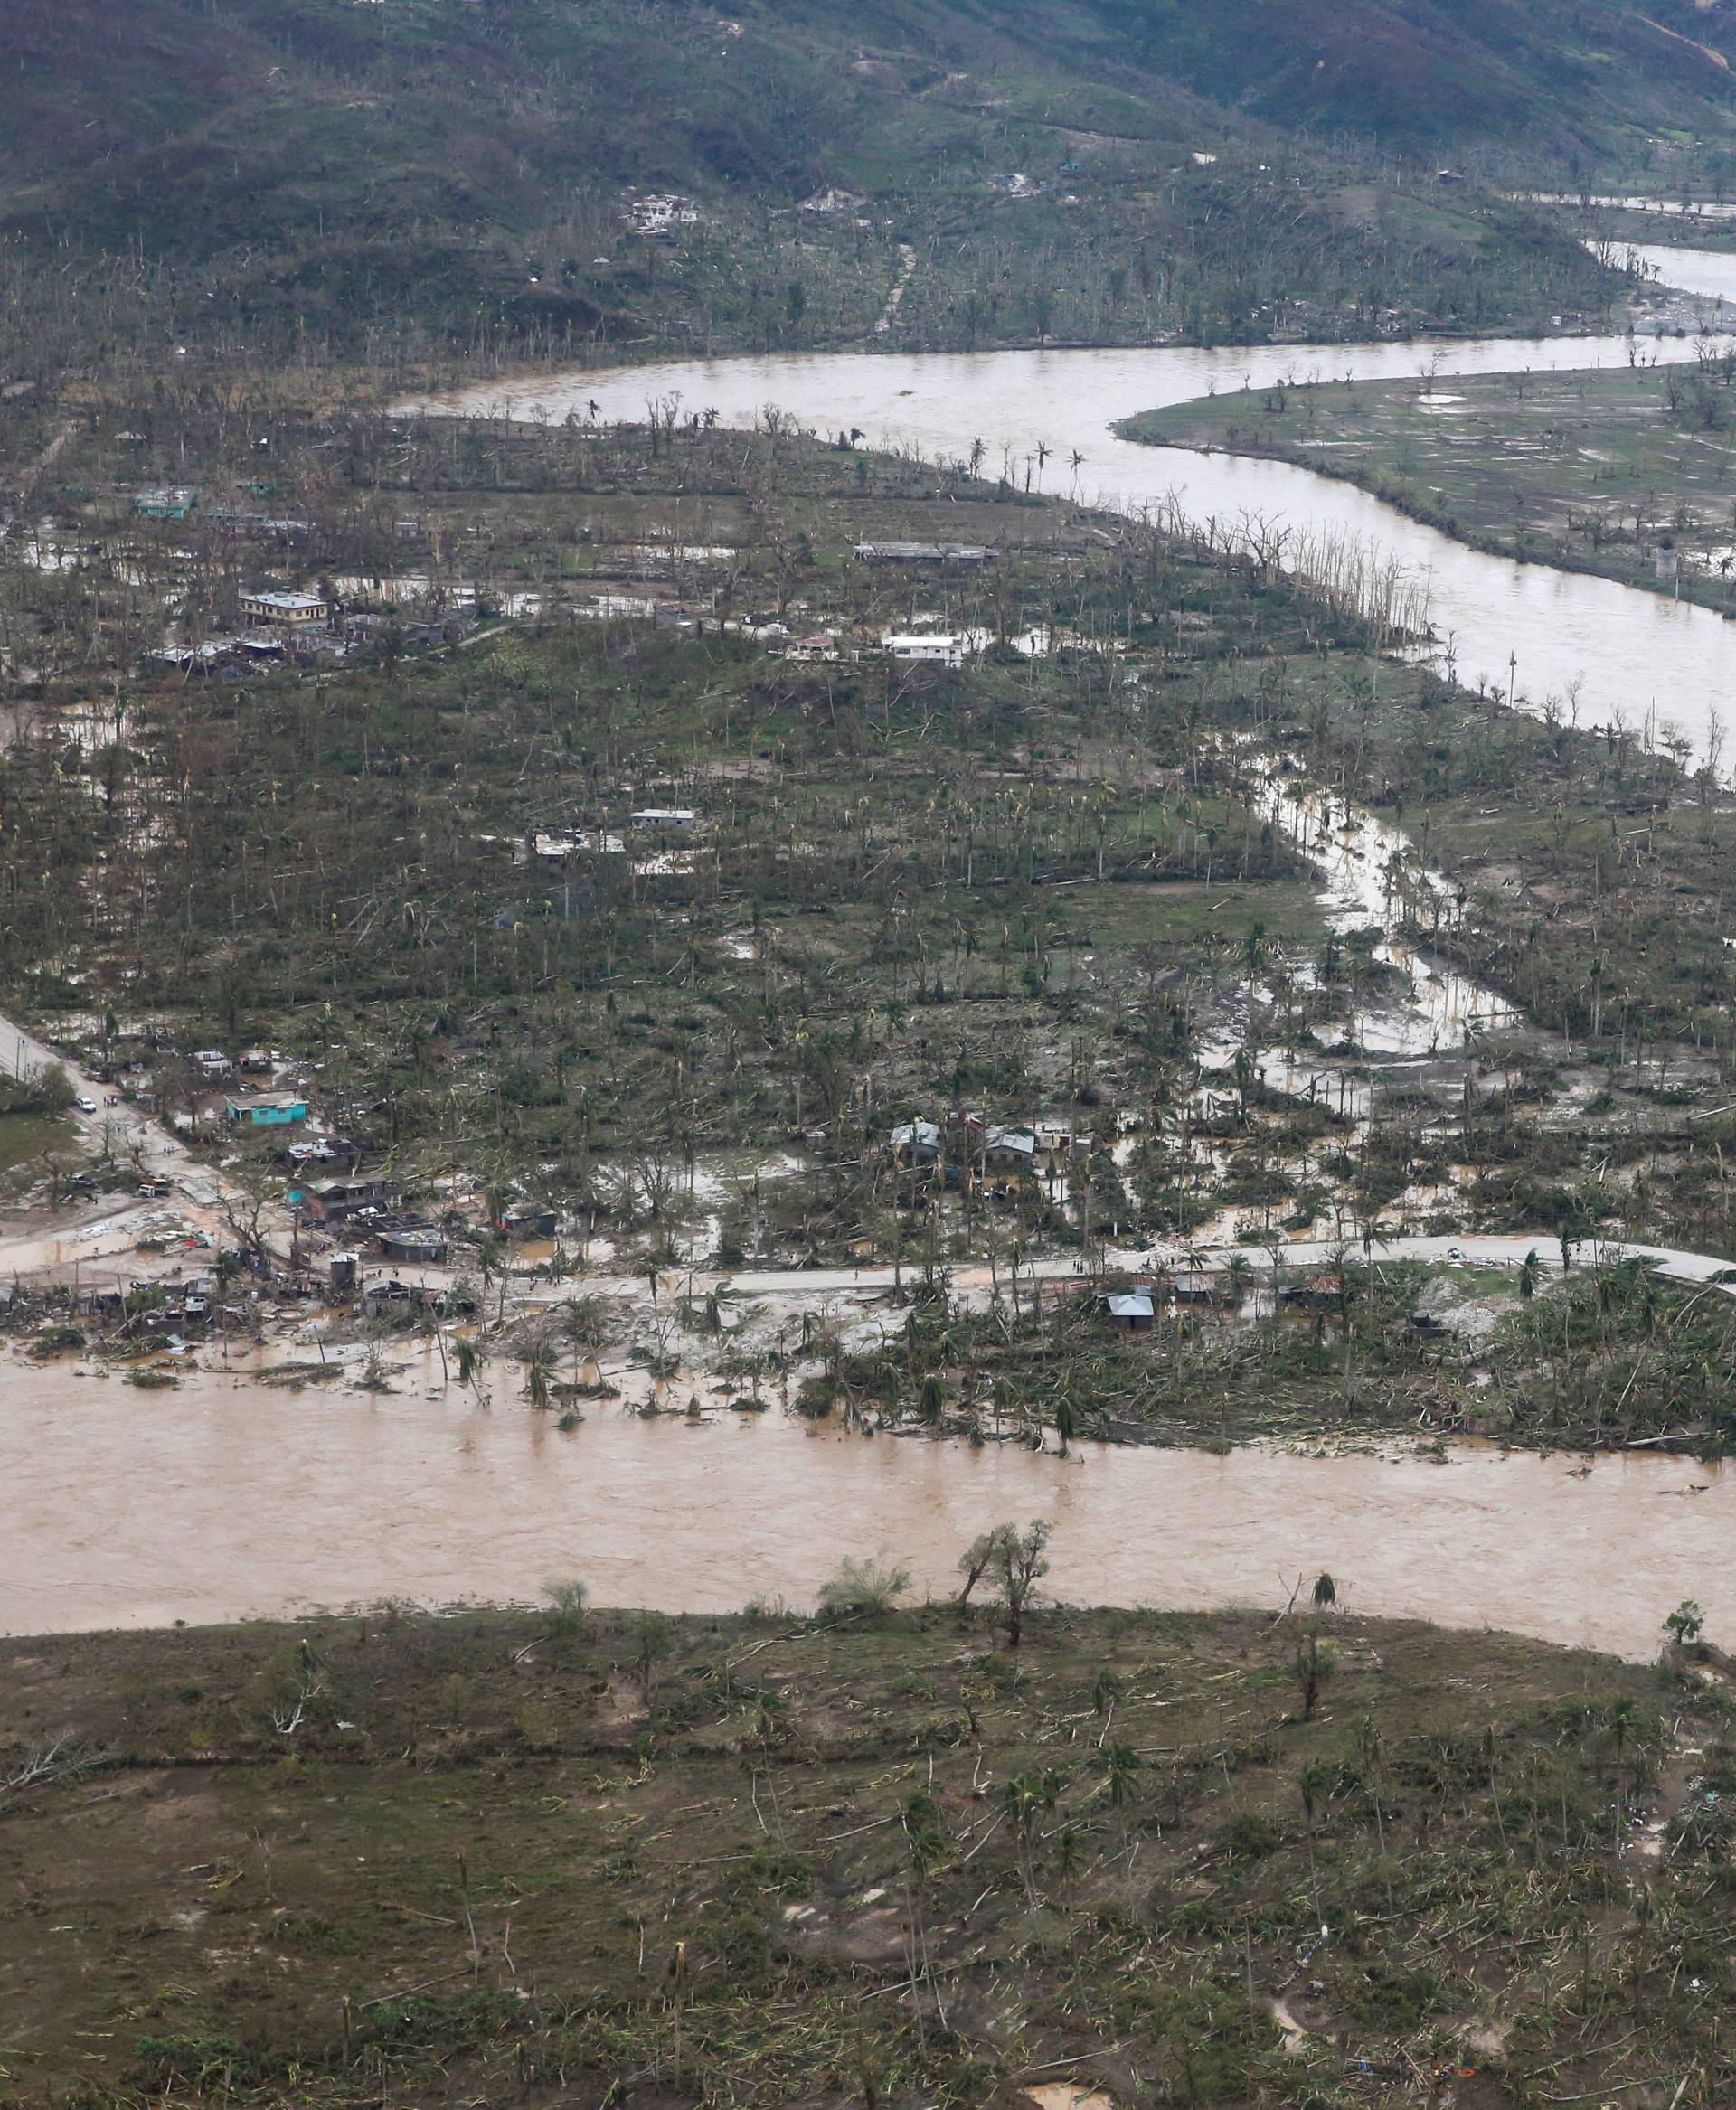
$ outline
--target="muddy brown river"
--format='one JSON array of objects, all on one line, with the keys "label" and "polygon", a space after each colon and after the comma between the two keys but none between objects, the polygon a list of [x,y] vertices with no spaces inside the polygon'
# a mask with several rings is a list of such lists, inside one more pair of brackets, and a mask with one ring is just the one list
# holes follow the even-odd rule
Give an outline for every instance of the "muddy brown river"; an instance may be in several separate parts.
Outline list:
[{"label": "muddy brown river", "polygon": [[1052,1590],[1069,1602],[1185,1608],[1282,1603],[1297,1579],[1329,1568],[1350,1610],[1500,1628],[1644,1658],[1656,1648],[1663,1615],[1688,1595],[1701,1601],[1715,1635],[1736,1632],[1736,1483],[1710,1467],[1637,1455],[1595,1464],[1467,1446],[1442,1464],[1412,1455],[1087,1449],[1077,1458],[814,1429],[786,1416],[640,1418],[605,1403],[567,1435],[508,1396],[479,1409],[454,1390],[430,1399],[414,1372],[401,1393],[282,1392],[211,1371],[162,1391],[0,1363],[0,1472],[7,1527],[0,1552],[0,1631],[20,1634],[278,1616],[394,1598],[427,1605],[533,1600],[548,1578],[580,1577],[598,1602],[703,1611],[778,1597],[805,1608],[844,1554],[889,1550],[910,1563],[920,1588],[946,1591],[958,1551],[978,1530],[1005,1518],[1053,1520]]}]

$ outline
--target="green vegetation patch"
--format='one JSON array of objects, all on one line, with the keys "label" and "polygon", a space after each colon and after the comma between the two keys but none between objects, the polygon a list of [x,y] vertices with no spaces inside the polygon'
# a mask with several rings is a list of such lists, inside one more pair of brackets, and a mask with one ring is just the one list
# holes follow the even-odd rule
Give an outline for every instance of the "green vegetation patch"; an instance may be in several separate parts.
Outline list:
[{"label": "green vegetation patch", "polygon": [[563,1587],[548,1615],[381,1615],[296,1625],[14,1642],[4,1670],[0,1867],[24,1907],[0,1918],[7,2077],[20,2101],[291,2105],[629,2100],[989,2105],[1060,2072],[1120,2102],[1351,2101],[1446,2064],[1489,2105],[1702,2072],[1708,2101],[1731,2079],[1717,1990],[1732,1870],[1716,1811],[1731,1771],[1722,1686],[1515,1641],[1299,1612],[1283,1619],[1030,1611],[1015,1651],[994,1610],[873,1610],[898,1576],[866,1562],[833,1624],[598,1615]]}]

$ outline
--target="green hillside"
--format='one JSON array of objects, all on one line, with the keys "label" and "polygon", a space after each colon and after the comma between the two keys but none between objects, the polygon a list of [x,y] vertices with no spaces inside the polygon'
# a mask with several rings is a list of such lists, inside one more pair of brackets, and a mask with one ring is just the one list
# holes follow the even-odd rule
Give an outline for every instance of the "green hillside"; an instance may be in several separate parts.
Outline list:
[{"label": "green hillside", "polygon": [[[1694,41],[1627,0],[1308,1],[1014,0],[1014,4],[756,0],[729,17],[682,0],[133,0],[118,10],[99,0],[6,0],[7,118],[0,131],[0,268],[33,285],[51,256],[116,259],[69,290],[34,288],[67,340],[107,342],[137,329],[140,298],[178,334],[259,345],[285,332],[352,350],[411,325],[447,349],[499,338],[731,347],[871,339],[907,241],[918,265],[894,341],[946,344],[1072,335],[1260,337],[1283,327],[1286,302],[1308,298],[1314,334],[1344,333],[1392,308],[1407,326],[1505,326],[1597,299],[1597,278],[1570,244],[1437,179],[1441,158],[1563,172],[1628,156],[1658,127],[1722,138],[1736,108],[1736,83],[1704,40],[1730,33],[1731,0],[1678,4]],[[661,246],[631,236],[628,186],[692,194],[702,217]],[[797,216],[800,203],[831,188],[851,195],[834,214]]]}]

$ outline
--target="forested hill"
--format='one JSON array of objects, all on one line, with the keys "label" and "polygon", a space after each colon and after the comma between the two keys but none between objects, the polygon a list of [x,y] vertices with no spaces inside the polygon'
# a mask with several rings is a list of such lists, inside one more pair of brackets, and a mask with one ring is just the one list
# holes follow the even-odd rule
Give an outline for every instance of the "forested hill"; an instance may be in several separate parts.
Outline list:
[{"label": "forested hill", "polygon": [[[1025,338],[1089,324],[1061,271],[1061,306],[1031,315],[1040,256],[1108,244],[1103,278],[1155,297],[1133,231],[1192,262],[1142,324],[1192,334],[1260,334],[1260,311],[1288,299],[1279,231],[1294,222],[1295,282],[1323,286],[1328,307],[1390,305],[1407,258],[1442,259],[1437,319],[1490,325],[1572,297],[1577,263],[1528,229],[1421,193],[1444,159],[1490,176],[1628,165],[1664,141],[1722,141],[1735,119],[1736,0],[748,0],[725,13],[682,0],[0,0],[7,111],[0,130],[0,265],[39,269],[45,254],[122,258],[159,293],[164,268],[206,273],[192,296],[259,328],[285,318],[324,335],[418,323],[442,342],[486,326],[618,339],[668,331],[688,342],[844,341],[872,328],[886,278],[870,236],[963,242],[951,306],[913,297],[901,326],[938,341]],[[709,268],[649,273],[618,257],[626,186],[690,192],[703,210]],[[857,202],[847,245],[828,229],[812,271],[794,270],[768,220],[833,188]],[[983,221],[1012,197],[1036,231],[1010,263],[972,254]],[[1373,175],[1392,192],[1395,169],[1410,171],[1420,201],[1357,193]],[[1479,316],[1466,309],[1473,266],[1492,262]],[[202,326],[181,276],[182,328]],[[1063,192],[1072,221],[1044,231]]]}]

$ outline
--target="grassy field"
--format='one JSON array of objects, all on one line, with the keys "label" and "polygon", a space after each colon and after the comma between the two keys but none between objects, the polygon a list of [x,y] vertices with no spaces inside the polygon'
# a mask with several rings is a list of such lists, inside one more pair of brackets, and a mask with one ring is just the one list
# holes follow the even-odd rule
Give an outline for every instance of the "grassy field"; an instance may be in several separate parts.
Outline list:
[{"label": "grassy field", "polygon": [[1524,373],[1398,381],[1319,383],[1235,393],[1147,413],[1127,425],[1129,436],[1155,443],[1276,457],[1354,482],[1400,509],[1483,550],[1585,570],[1728,609],[1736,605],[1736,517],[1731,496],[1736,457],[1736,364],[1709,353],[1689,366],[1655,367],[1634,367],[1537,375]]},{"label": "grassy field", "polygon": [[1340,1617],[1033,1612],[1015,1652],[993,1612],[932,1608],[834,1623],[474,1614],[0,1644],[1,2087],[20,2106],[462,2105],[1000,2105],[1090,2103],[1399,2105],[1428,2085],[1473,2110],[1593,2097],[1648,2106],[1719,2102],[1736,2078],[1720,2022],[1729,1969],[1731,1753],[1722,1685],[1523,1643]]},{"label": "grassy field", "polygon": [[60,1150],[70,1155],[76,1154],[77,1140],[65,1122],[38,1114],[0,1113],[0,1190],[17,1183],[19,1177],[39,1164],[45,1154]]}]

